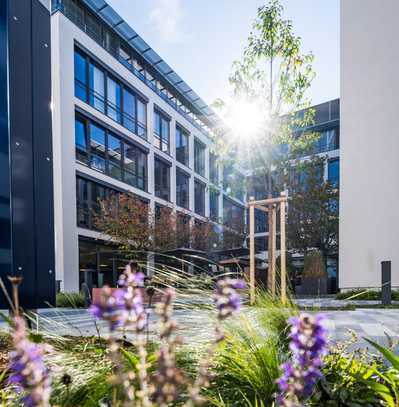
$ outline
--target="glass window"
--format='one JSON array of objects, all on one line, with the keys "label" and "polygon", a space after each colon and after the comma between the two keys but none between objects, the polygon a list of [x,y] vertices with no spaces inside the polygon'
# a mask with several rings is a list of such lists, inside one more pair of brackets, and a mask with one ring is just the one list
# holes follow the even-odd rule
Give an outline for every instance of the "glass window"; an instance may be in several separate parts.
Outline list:
[{"label": "glass window", "polygon": [[210,167],[210,181],[216,185],[220,184],[219,183],[219,169],[217,160],[217,156],[213,153],[210,153],[209,157]]},{"label": "glass window", "polygon": [[121,180],[122,178],[122,159],[121,155],[122,151],[120,139],[108,132],[108,159],[109,157],[108,166],[108,172],[111,177]]},{"label": "glass window", "polygon": [[218,222],[219,218],[219,193],[216,191],[210,191],[210,219],[214,221],[214,222]]},{"label": "glass window", "polygon": [[339,148],[339,130],[337,129],[330,129],[319,133],[319,136],[315,143],[314,152],[316,153],[320,153],[337,149]]},{"label": "glass window", "polygon": [[87,12],[85,15],[86,25],[86,31],[91,38],[92,38],[101,45],[103,45],[103,39],[102,26],[100,22],[92,14]]},{"label": "glass window", "polygon": [[116,57],[120,56],[119,55],[119,41],[118,36],[107,30],[105,33],[105,44],[106,48],[110,53]]},{"label": "glass window", "polygon": [[165,152],[169,153],[169,136],[170,138],[169,131],[170,127],[169,126],[169,120],[165,119],[167,118],[162,117],[162,121],[161,119],[162,125],[162,145],[161,150]]},{"label": "glass window", "polygon": [[[177,222],[176,226],[177,234],[177,247],[184,247],[189,248],[190,246],[190,216],[186,215],[187,214],[178,213],[177,216]],[[188,268],[186,264],[184,269]]]},{"label": "glass window", "polygon": [[169,149],[170,142],[169,135],[169,128],[170,123],[168,119],[158,111],[154,111],[154,143],[157,148],[164,152],[169,154],[170,150]]},{"label": "glass window", "polygon": [[81,54],[75,50],[74,57],[74,67],[75,89],[75,96],[87,103],[87,62],[85,57]]},{"label": "glass window", "polygon": [[[95,62],[86,62],[90,59],[78,51],[75,51],[75,95],[95,108],[105,114],[106,106],[108,116],[139,136],[146,139],[147,135],[146,125],[147,121],[147,104],[137,96],[133,90],[123,86],[115,80],[110,77],[107,78],[107,84],[105,85],[105,73]],[[163,122],[164,131],[160,130],[159,134],[163,134],[161,146],[167,151],[169,143],[169,130],[166,125],[168,121]],[[105,100],[105,86],[107,91],[107,100]],[[88,78],[86,77],[88,71]]]},{"label": "glass window", "polygon": [[89,227],[89,217],[90,213],[89,209],[88,192],[88,181],[81,178],[77,178],[76,188],[77,204],[77,225],[81,227]]},{"label": "glass window", "polygon": [[189,207],[189,183],[190,177],[182,171],[176,170],[176,204],[181,207],[188,209]]},{"label": "glass window", "polygon": [[139,150],[137,152],[137,188],[144,190],[148,189],[147,188],[147,154]]},{"label": "glass window", "polygon": [[137,180],[137,160],[136,147],[128,144],[125,144],[124,149],[124,158],[125,178],[125,182],[133,186],[136,186]]},{"label": "glass window", "polygon": [[90,182],[90,187],[91,187],[89,191],[90,195],[90,199],[89,203],[90,207],[90,227],[94,229],[96,228],[95,221],[95,216],[100,214],[101,210],[101,201],[105,200],[109,195],[109,189],[101,185],[94,182]]},{"label": "glass window", "polygon": [[145,103],[137,97],[137,135],[141,137],[146,139],[146,133],[147,113],[147,107]]},{"label": "glass window", "polygon": [[155,195],[158,197],[168,201],[170,200],[170,166],[166,163],[158,159],[155,159]]},{"label": "glass window", "polygon": [[194,188],[195,186],[194,195],[195,193],[194,199],[195,197],[194,207],[195,213],[199,214],[197,215],[205,216],[205,185],[202,183],[196,180],[195,183]]},{"label": "glass window", "polygon": [[121,86],[114,80],[108,76],[107,81],[107,93],[108,97],[107,104],[107,115],[114,120],[121,123]]},{"label": "glass window", "polygon": [[105,172],[105,162],[106,164],[105,155],[105,131],[101,128],[90,122],[90,140],[91,152],[90,163],[91,167],[101,172]]},{"label": "glass window", "polygon": [[84,227],[91,229],[95,229],[95,215],[100,213],[101,206],[100,204],[102,200],[108,199],[113,196],[118,196],[120,193],[112,189],[95,182],[79,177],[76,180],[77,214],[77,226]]},{"label": "glass window", "polygon": [[328,180],[333,186],[337,187],[339,184],[339,176],[340,178],[339,171],[339,159],[333,159],[335,160],[330,160],[328,163]]},{"label": "glass window", "polygon": [[195,138],[194,145],[194,168],[195,172],[202,176],[205,176],[205,146],[197,140]]},{"label": "glass window", "polygon": [[105,105],[104,101],[105,99],[104,84],[104,74],[102,70],[97,67],[92,63],[90,63],[89,66],[90,90],[89,101],[90,105],[104,114],[104,109]]},{"label": "glass window", "polygon": [[119,50],[119,59],[120,59],[122,63],[126,64],[130,67],[132,64],[132,57],[131,57],[129,49],[127,48],[122,44],[121,43]]},{"label": "glass window", "polygon": [[75,123],[75,140],[76,156],[77,160],[82,162],[88,165],[88,142],[87,137],[86,126],[84,121],[76,118]]},{"label": "glass window", "polygon": [[147,167],[147,155],[142,151],[135,146],[125,143],[124,157],[125,175],[125,182],[131,185],[140,189],[144,190],[146,189]]},{"label": "glass window", "polygon": [[135,121],[136,115],[136,100],[135,95],[130,92],[125,88],[123,90],[123,106],[124,110],[123,115],[123,125],[128,129],[133,132],[136,132],[135,124],[136,120]]},{"label": "glass window", "polygon": [[244,227],[245,221],[245,209],[237,204],[233,201],[225,197],[224,196],[223,203],[223,223],[232,229],[239,231]]},{"label": "glass window", "polygon": [[102,128],[89,120],[82,117],[77,117],[75,121],[75,129],[76,159],[88,164],[93,168],[102,172],[107,172],[108,175],[116,179],[121,180],[142,190],[146,190],[147,186],[147,153],[126,141],[122,140],[115,134]]},{"label": "glass window", "polygon": [[189,138],[188,134],[184,130],[177,126],[176,129],[176,160],[183,164],[187,166],[189,165]]}]

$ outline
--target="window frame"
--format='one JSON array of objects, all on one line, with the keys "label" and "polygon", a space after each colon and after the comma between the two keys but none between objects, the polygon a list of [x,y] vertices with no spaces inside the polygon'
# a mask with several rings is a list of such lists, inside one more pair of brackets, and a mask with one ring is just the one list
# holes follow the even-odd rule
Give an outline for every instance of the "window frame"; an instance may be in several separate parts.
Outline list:
[{"label": "window frame", "polygon": [[[180,207],[185,209],[189,209],[190,203],[190,175],[178,168],[176,168],[176,205]],[[181,199],[180,199],[182,194],[181,187],[182,184],[178,184],[178,180],[180,176],[186,179],[187,184],[186,199],[186,203],[185,205],[181,204]]]},{"label": "window frame", "polygon": [[[195,178],[194,183],[194,212],[198,215],[204,217],[205,217],[206,213],[206,184],[203,182]],[[201,198],[201,203],[202,209],[200,212],[197,204],[197,186],[201,187],[203,191],[203,195]]]},{"label": "window frame", "polygon": [[[176,161],[177,161],[182,164],[189,168],[190,166],[189,159],[190,159],[189,155],[190,147],[190,133],[181,126],[178,124],[176,124],[175,137],[175,147]],[[179,159],[178,148],[178,136],[179,134],[180,138],[181,141],[184,137],[186,141],[186,145],[183,151],[184,151],[184,160]]]},{"label": "window frame", "polygon": [[[340,161],[339,157],[334,157],[336,158],[330,158],[327,162],[327,179],[330,184],[334,187],[338,188],[340,183]],[[336,181],[331,181],[330,176],[330,165],[336,163],[337,165],[337,176],[338,176]]]},{"label": "window frame", "polygon": [[[170,202],[171,196],[171,163],[166,162],[166,161],[159,157],[155,156],[154,159],[154,195],[158,198],[162,199],[165,201]],[[168,175],[167,180],[168,178],[167,186],[163,185],[162,178],[163,178],[161,173],[161,182],[157,182],[157,165],[158,163],[168,169]],[[167,195],[167,199],[163,196],[162,191],[168,191]],[[158,195],[157,191],[161,191]],[[161,186],[158,188],[157,190],[157,186]]]},{"label": "window frame", "polygon": [[[168,117],[161,111],[155,107],[154,110],[154,130],[153,134],[155,143],[154,144],[156,148],[166,154],[170,155],[170,125],[171,121],[169,117]],[[164,134],[164,128],[163,123],[167,121],[168,127],[168,133],[167,142],[165,141]],[[159,118],[159,125],[160,123],[159,130],[160,134],[157,133],[158,129],[156,127],[157,120],[155,119],[157,114]],[[167,149],[165,151],[163,147],[165,143],[167,145]]]},{"label": "window frame", "polygon": [[[213,221],[219,223],[220,217],[219,210],[219,206],[220,192],[216,190],[212,190],[211,188],[209,195],[209,218]],[[213,208],[212,201],[212,197],[215,197],[216,199],[216,213],[214,214],[213,215],[212,206]]]},{"label": "window frame", "polygon": [[[147,140],[148,101],[137,91],[133,88],[128,86],[106,67],[90,56],[76,45],[74,51],[74,66],[75,68],[75,54],[77,54],[85,60],[85,67],[86,83],[82,84],[76,77],[76,70],[74,69],[74,81],[75,85],[74,92],[75,97],[81,100],[119,124],[140,138]],[[91,65],[102,72],[104,77],[103,82],[104,95],[100,95],[103,99],[99,98],[104,108],[98,108],[92,100],[92,94],[96,91],[89,86],[91,81],[90,68]],[[109,115],[110,103],[108,96],[108,81],[111,80],[120,88],[120,106],[111,106],[116,112],[116,118]],[[134,123],[133,128],[127,124],[126,116],[131,114],[124,111],[124,101],[125,91],[131,94],[135,99],[134,103],[135,117],[129,117],[129,121]],[[138,119],[139,102],[143,107],[145,123]],[[85,96],[84,98],[77,95],[77,86],[83,87]]]},{"label": "window frame", "polygon": [[[75,123],[78,121],[84,123],[87,143],[87,162],[80,160],[78,156],[78,150],[76,144],[76,135],[75,138],[75,157],[76,161],[96,171],[98,171],[112,178],[146,192],[148,188],[148,152],[141,148],[136,144],[131,142],[120,136],[117,132],[112,130],[92,119],[85,116],[79,112],[75,112]],[[99,128],[104,131],[105,144],[105,150],[104,154],[105,166],[104,172],[92,166],[91,161],[92,152],[91,141],[91,124]],[[119,178],[112,176],[110,170],[110,164],[111,160],[109,152],[109,138],[110,136],[120,141],[120,163],[121,177]],[[136,156],[136,166],[135,173],[127,169],[125,159],[125,155],[126,147],[134,149]],[[141,159],[144,160],[144,176],[139,175],[141,167],[139,164],[139,154]],[[136,182],[132,183],[127,181],[126,172],[135,176]],[[143,188],[140,187],[139,179],[142,179]]]},{"label": "window frame", "polygon": [[[194,140],[194,172],[203,177],[205,177],[206,157],[206,145],[199,140],[199,139],[195,137]],[[202,162],[198,163],[197,156],[197,151],[201,151],[203,153],[200,157]],[[196,149],[200,148],[200,150]]]}]

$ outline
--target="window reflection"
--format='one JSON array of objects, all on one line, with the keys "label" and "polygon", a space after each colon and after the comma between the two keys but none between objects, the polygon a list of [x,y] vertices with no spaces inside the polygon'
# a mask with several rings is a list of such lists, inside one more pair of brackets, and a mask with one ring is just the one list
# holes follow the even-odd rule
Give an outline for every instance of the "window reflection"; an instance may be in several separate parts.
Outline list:
[{"label": "window reflection", "polygon": [[80,51],[75,50],[75,96],[80,99],[89,104],[99,111],[106,114],[115,121],[121,124],[129,130],[141,137],[146,139],[147,135],[147,112],[146,114],[147,105],[136,92],[125,86],[115,79],[108,76],[106,85],[107,89],[107,99],[105,96],[105,70]]},{"label": "window reflection", "polygon": [[75,134],[76,160],[112,177],[142,190],[146,190],[147,186],[147,153],[142,150],[138,147],[121,138],[117,135],[97,125],[92,121],[78,114],[75,120]]}]

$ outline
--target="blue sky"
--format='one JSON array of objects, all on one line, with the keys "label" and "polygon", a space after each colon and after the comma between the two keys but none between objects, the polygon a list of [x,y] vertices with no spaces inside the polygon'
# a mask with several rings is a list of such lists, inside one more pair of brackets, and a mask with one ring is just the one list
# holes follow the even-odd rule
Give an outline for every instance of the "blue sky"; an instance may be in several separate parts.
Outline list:
[{"label": "blue sky", "polygon": [[[240,57],[258,7],[266,1],[248,0],[106,0],[149,44],[207,103],[211,103],[217,98],[227,98],[229,93],[228,78],[232,62]],[[314,68],[317,74],[310,93],[311,101],[316,104],[339,96],[339,0],[282,0],[285,8],[285,16],[293,21],[296,34],[301,37],[304,51],[312,51],[315,56]]]}]

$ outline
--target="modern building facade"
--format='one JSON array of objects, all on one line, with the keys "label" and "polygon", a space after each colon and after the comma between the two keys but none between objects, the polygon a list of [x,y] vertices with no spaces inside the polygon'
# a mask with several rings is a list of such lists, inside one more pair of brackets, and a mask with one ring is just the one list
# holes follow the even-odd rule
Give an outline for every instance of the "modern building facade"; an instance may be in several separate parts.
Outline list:
[{"label": "modern building facade", "polygon": [[77,291],[89,272],[97,286],[114,283],[119,269],[123,267],[104,247],[103,235],[94,230],[92,214],[101,199],[114,192],[130,192],[148,202],[153,211],[158,205],[170,207],[178,213],[189,217],[191,222],[212,219],[218,229],[222,226],[224,209],[227,205],[244,214],[244,196],[234,197],[227,193],[227,186],[223,187],[223,172],[211,150],[212,141],[211,134],[220,123],[216,115],[167,63],[103,0],[54,0],[51,24],[52,56],[55,222],[56,236],[56,267],[57,277],[63,291]]},{"label": "modern building facade", "polygon": [[[339,188],[340,168],[340,102],[338,98],[321,104],[310,107],[314,113],[312,125],[305,128],[300,128],[297,132],[299,137],[304,133],[312,133],[318,134],[318,138],[307,151],[301,159],[306,160],[313,156],[319,156],[325,158],[324,168],[322,170],[322,179],[329,182]],[[255,212],[255,248],[258,260],[264,260],[264,269],[267,268],[268,225],[267,214],[259,210]],[[337,288],[338,274],[338,253],[331,253],[327,260],[327,271],[328,275],[327,288],[327,292],[336,292]],[[301,277],[303,269],[303,256],[296,254],[293,258],[294,273],[292,273],[292,286],[299,294],[301,289]],[[265,181],[260,179],[254,179],[253,185],[248,194],[257,200],[266,198],[268,194],[266,188]],[[296,181],[287,186],[289,196],[296,192],[291,189],[296,185],[306,181],[301,179],[300,174],[295,174],[295,168],[293,168],[293,175]],[[279,250],[278,241],[277,239],[277,251]]]},{"label": "modern building facade", "polygon": [[399,49],[391,43],[399,34],[397,19],[399,12],[399,3],[394,0],[386,0],[377,6],[372,0],[341,0],[341,154],[342,160],[340,214],[340,274],[339,287],[344,290],[361,287],[381,287],[381,261],[392,261],[392,285],[399,287],[399,215],[396,207],[399,197],[399,185],[398,181],[399,167],[398,153],[399,149],[399,138],[397,134],[397,97],[399,90],[399,84],[396,79],[399,66]]}]

